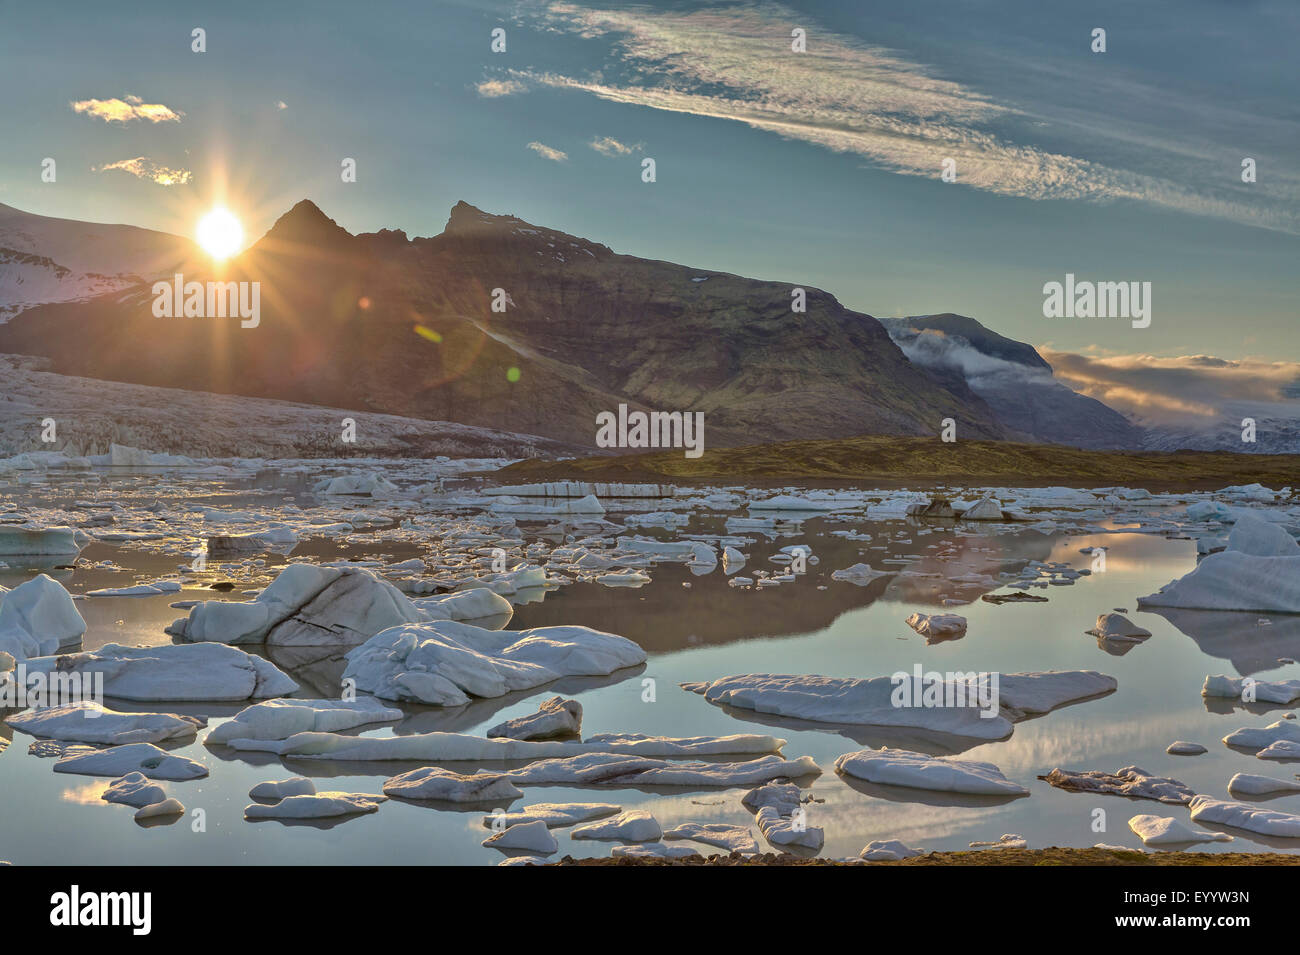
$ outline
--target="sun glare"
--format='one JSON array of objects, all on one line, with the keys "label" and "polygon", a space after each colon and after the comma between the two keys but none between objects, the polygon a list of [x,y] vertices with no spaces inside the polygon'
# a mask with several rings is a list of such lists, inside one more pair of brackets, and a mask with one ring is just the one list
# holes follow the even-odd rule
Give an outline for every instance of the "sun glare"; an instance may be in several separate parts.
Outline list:
[{"label": "sun glare", "polygon": [[216,259],[226,259],[238,251],[243,237],[242,225],[228,209],[216,207],[202,217],[197,224],[196,238],[200,246]]}]

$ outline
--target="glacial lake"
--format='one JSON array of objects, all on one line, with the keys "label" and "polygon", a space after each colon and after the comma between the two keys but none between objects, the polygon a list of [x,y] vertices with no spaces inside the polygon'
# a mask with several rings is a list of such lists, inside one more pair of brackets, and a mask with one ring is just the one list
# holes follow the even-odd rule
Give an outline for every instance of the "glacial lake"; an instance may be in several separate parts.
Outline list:
[{"label": "glacial lake", "polygon": [[[623,732],[678,736],[768,733],[786,738],[785,757],[812,756],[823,773],[798,781],[810,790],[807,824],[825,829],[824,858],[854,857],[871,840],[896,839],[925,850],[954,850],[1014,832],[1034,847],[1106,844],[1142,847],[1126,821],[1148,812],[1190,822],[1186,806],[1062,791],[1037,778],[1055,768],[1113,771],[1132,764],[1225,800],[1227,780],[1237,771],[1293,779],[1296,763],[1259,760],[1220,742],[1234,728],[1268,725],[1290,709],[1202,699],[1199,691],[1207,673],[1283,680],[1299,676],[1300,623],[1278,615],[1180,613],[1177,627],[1160,614],[1138,611],[1136,601],[1195,566],[1196,541],[1111,527],[1111,532],[1079,535],[1017,527],[811,517],[787,535],[773,537],[746,530],[747,573],[780,567],[767,559],[781,547],[805,542],[818,560],[792,584],[744,589],[729,586],[722,565],[703,575],[680,563],[658,563],[642,588],[580,583],[522,594],[506,629],[577,623],[634,639],[650,654],[647,664],[602,677],[564,680],[530,692],[448,708],[400,704],[405,720],[361,732],[377,736],[441,730],[477,734],[558,694],[580,700],[584,734]],[[32,737],[0,723],[0,858],[16,864],[497,864],[504,853],[483,846],[485,807],[434,806],[391,799],[373,814],[315,823],[248,822],[242,816],[253,785],[294,775],[311,776],[319,789],[378,794],[385,779],[421,763],[347,763],[236,752],[198,742],[170,749],[208,765],[209,778],[162,784],[191,811],[204,810],[206,829],[196,833],[189,814],[170,824],[140,826],[129,808],[99,799],[109,779],[53,773],[53,760],[29,754]],[[877,677],[919,665],[928,671],[1098,670],[1118,680],[1116,692],[1018,723],[1009,739],[988,743],[869,728],[820,727],[716,706],[677,685],[747,672]],[[992,762],[1031,795],[1013,799],[976,798],[847,782],[833,768],[841,754],[884,745]],[[536,802],[608,802],[651,811],[665,829],[687,822],[753,825],[736,789],[528,786],[513,808]],[[198,584],[163,596],[87,598],[76,603],[89,626],[83,645],[171,643],[163,627],[185,613],[169,603],[217,596]],[[183,557],[99,540],[83,550],[76,569],[48,569],[73,594],[174,574]],[[1030,590],[1048,602],[997,605],[979,600],[980,589],[956,591],[944,576],[1016,570],[1030,559],[1090,568],[1092,546],[1108,547],[1104,568],[1067,585]],[[129,511],[157,496],[154,477],[137,476],[114,483],[40,482],[3,490],[8,503],[45,508],[86,496],[128,502]],[[342,651],[245,649],[267,655],[301,684],[300,697],[338,697]],[[374,540],[362,531],[343,540],[309,539],[291,553],[317,560],[403,560],[421,553],[417,543]],[[306,500],[298,483],[225,485],[214,478],[205,501],[232,508]],[[1086,632],[1100,613],[1120,608],[1152,637],[1108,651]],[[903,622],[917,611],[962,613],[969,621],[964,637],[929,643]],[[109,699],[114,709],[204,714],[214,726],[247,704],[135,704]],[[943,573],[943,577],[887,577],[863,586],[831,579],[832,571],[865,561],[874,567]],[[1233,842],[1197,844],[1195,851],[1300,851],[1300,843],[1233,831]],[[607,856],[611,842],[571,840],[568,828],[557,828],[555,856]],[[676,534],[725,534],[726,513],[690,509],[690,522]],[[1209,752],[1193,757],[1165,754],[1175,739],[1202,743]],[[1258,801],[1269,808],[1300,813],[1300,794]],[[31,575],[17,566],[0,571],[0,584],[11,588]],[[461,773],[521,764],[443,763]],[[281,555],[261,554],[267,576],[284,561]],[[828,532],[852,528],[872,538],[851,541]],[[927,555],[948,544],[958,556],[943,561]],[[671,538],[660,528],[634,528],[624,532]],[[942,607],[941,597],[965,596],[969,604]],[[526,540],[544,525],[519,520]],[[619,521],[618,502],[606,501],[608,520]],[[112,560],[122,572],[88,566]],[[1096,808],[1105,810],[1104,831],[1097,829]]]}]

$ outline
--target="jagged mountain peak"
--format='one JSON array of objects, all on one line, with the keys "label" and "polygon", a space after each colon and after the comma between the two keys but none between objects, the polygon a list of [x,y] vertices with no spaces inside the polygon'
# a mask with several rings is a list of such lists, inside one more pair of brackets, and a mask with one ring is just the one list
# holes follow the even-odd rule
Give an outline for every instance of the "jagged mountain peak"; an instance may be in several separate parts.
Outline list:
[{"label": "jagged mountain peak", "polygon": [[352,238],[351,234],[323,212],[315,203],[308,199],[302,199],[277,220],[263,238],[285,243],[304,244],[332,243]]}]

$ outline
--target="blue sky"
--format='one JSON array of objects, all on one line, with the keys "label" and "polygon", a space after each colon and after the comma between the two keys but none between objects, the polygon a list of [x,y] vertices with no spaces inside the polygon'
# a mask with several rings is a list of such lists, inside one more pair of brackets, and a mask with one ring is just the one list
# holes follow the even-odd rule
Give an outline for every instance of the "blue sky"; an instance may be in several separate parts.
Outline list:
[{"label": "blue sky", "polygon": [[[133,224],[191,235],[198,215],[222,195],[256,237],[297,200],[309,197],[352,232],[398,227],[415,236],[439,233],[457,199],[591,238],[622,252],[827,289],[852,308],[883,316],[955,311],[1035,345],[1098,356],[1185,355],[1300,361],[1295,271],[1300,244],[1300,109],[1295,100],[1300,7],[1290,2],[1003,2],[565,3],[229,3],[179,11],[170,3],[44,5],[0,0],[0,80],[8,92],[0,108],[0,202],[41,214]],[[1126,321],[1044,319],[1042,285],[1071,271],[1083,280],[1152,282],[1152,327],[1133,330]],[[176,118],[104,121],[130,95]],[[41,159],[58,160],[58,183],[40,182]],[[1241,158],[1257,159],[1258,182],[1240,182]],[[358,161],[357,183],[339,180],[344,156]],[[190,52],[192,28],[207,30],[207,53]],[[1092,28],[1106,28],[1107,52],[1090,52]],[[789,50],[794,27],[807,30],[807,53]],[[160,168],[189,181],[162,186],[149,177]],[[641,182],[641,159],[655,158],[657,182]],[[494,27],[506,29],[506,53],[489,50]],[[958,181],[942,183],[939,164],[952,156]]]}]

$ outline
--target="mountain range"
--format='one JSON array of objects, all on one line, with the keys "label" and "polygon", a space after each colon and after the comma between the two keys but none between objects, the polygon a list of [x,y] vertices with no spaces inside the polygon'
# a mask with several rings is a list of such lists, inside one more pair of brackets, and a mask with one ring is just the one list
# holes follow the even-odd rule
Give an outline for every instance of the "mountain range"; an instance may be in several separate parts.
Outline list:
[{"label": "mountain range", "polygon": [[[792,309],[798,283],[765,281],[617,253],[601,244],[458,202],[440,235],[416,239],[394,229],[353,235],[305,199],[286,212],[263,237],[235,259],[215,266],[187,239],[141,229],[46,218],[0,207],[0,353],[42,357],[45,370],[59,374],[451,422],[543,437],[594,450],[596,414],[627,405],[629,410],[703,412],[709,447],[872,434],[937,435],[951,417],[959,438],[1027,440],[1096,448],[1137,448],[1151,440],[1146,431],[1104,404],[1066,388],[1034,347],[997,335],[972,318],[948,314],[882,320],[847,308],[826,291],[804,286],[806,312]],[[261,315],[256,327],[242,327],[237,318],[156,317],[150,284],[181,271],[187,281],[260,282]]]}]

